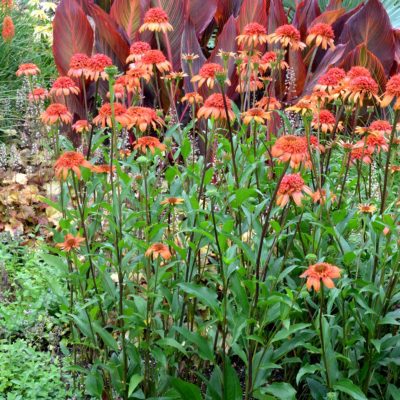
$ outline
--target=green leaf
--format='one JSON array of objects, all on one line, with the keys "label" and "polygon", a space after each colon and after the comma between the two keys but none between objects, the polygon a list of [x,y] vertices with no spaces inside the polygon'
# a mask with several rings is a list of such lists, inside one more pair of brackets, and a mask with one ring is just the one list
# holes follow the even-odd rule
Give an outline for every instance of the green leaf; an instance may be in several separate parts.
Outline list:
[{"label": "green leaf", "polygon": [[164,347],[167,346],[175,348],[184,354],[187,355],[187,353],[184,347],[174,339],[172,338],[164,338],[159,340],[158,339],[157,343],[160,347]]},{"label": "green leaf", "polygon": [[272,343],[281,340],[285,339],[290,336],[295,332],[302,330],[310,326],[312,324],[302,323],[298,323],[300,324],[295,324],[290,327],[290,328],[285,330],[281,330],[278,332],[277,333],[271,342]]},{"label": "green leaf", "polygon": [[171,380],[171,384],[174,389],[178,392],[183,400],[202,400],[201,392],[199,388],[193,384],[189,383],[177,378],[172,378]]},{"label": "green leaf", "polygon": [[234,369],[228,359],[226,361],[224,371],[224,385],[223,400],[242,400],[243,397],[239,379]]},{"label": "green leaf", "polygon": [[312,374],[319,370],[320,368],[320,366],[316,365],[310,365],[308,364],[301,368],[297,374],[296,379],[296,385],[298,385],[302,378],[304,376],[308,374]]},{"label": "green leaf", "polygon": [[93,326],[94,331],[99,334],[105,344],[110,348],[115,351],[119,350],[118,344],[117,342],[111,334],[103,328],[97,324],[94,323]]},{"label": "green leaf", "polygon": [[281,382],[273,383],[269,385],[268,386],[265,390],[265,393],[268,393],[274,395],[277,399],[282,400],[293,400],[295,399],[296,391],[289,383]]},{"label": "green leaf", "polygon": [[140,383],[145,378],[141,376],[136,374],[137,375],[133,375],[130,380],[128,392],[128,396],[130,396],[134,391]]},{"label": "green leaf", "polygon": [[203,303],[211,308],[220,314],[219,307],[217,299],[217,294],[209,288],[202,286],[190,283],[181,283],[177,285],[185,292],[196,297]]},{"label": "green leaf", "polygon": [[97,370],[94,370],[90,372],[86,378],[85,384],[85,388],[88,394],[97,398],[101,399],[102,395],[103,387],[104,386],[103,379],[101,375]]},{"label": "green leaf", "polygon": [[359,387],[354,384],[348,379],[342,379],[334,384],[333,387],[336,390],[347,394],[356,400],[368,400],[367,398]]}]

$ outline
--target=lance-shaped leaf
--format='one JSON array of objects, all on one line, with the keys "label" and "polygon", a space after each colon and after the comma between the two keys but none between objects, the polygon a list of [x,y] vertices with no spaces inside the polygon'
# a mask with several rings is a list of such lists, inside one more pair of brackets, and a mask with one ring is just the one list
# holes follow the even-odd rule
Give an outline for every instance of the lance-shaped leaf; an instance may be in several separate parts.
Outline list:
[{"label": "lance-shaped leaf", "polygon": [[111,8],[110,13],[111,17],[123,28],[129,41],[132,42],[139,39],[138,32],[140,26],[143,21],[144,10],[143,7],[143,0],[115,0]]},{"label": "lance-shaped leaf", "polygon": [[393,72],[394,73],[399,73],[400,71],[400,29],[394,29],[393,32],[395,40],[395,59],[396,65],[394,65]]},{"label": "lance-shaped leaf", "polygon": [[341,8],[333,10],[328,10],[324,12],[312,21],[310,26],[314,25],[318,23],[324,23],[329,25],[333,25],[339,18],[345,14],[345,8]]},{"label": "lance-shaped leaf", "polygon": [[293,20],[293,25],[300,31],[302,39],[306,36],[308,28],[313,20],[318,17],[321,13],[318,3],[318,0],[304,0],[296,7],[296,11]]},{"label": "lance-shaped leaf", "polygon": [[237,27],[239,33],[243,32],[245,26],[250,23],[255,22],[260,24],[266,27],[267,25],[267,7],[266,0],[244,0],[240,9],[239,17],[238,15],[237,20]]},{"label": "lance-shaped leaf", "polygon": [[129,45],[118,29],[118,27],[112,18],[98,6],[95,4],[89,4],[88,9],[90,16],[92,17],[96,27],[96,50],[109,56],[118,67],[124,68],[129,51]]},{"label": "lance-shaped leaf", "polygon": [[[197,74],[202,65],[207,61],[203,53],[198,40],[196,34],[195,28],[193,24],[190,19],[186,21],[182,37],[181,50],[182,54],[195,54],[199,56],[197,59],[192,62],[192,72],[194,75]],[[186,61],[182,60],[182,70],[189,76],[184,79],[184,86],[186,92],[190,92],[194,90],[194,86],[190,81],[190,70]]]},{"label": "lance-shaped leaf", "polygon": [[272,33],[280,26],[288,23],[287,16],[284,9],[283,5],[282,0],[270,0],[270,2],[268,14],[268,33]]},{"label": "lance-shaped leaf", "polygon": [[386,75],[382,64],[376,56],[366,48],[365,44],[359,44],[354,50],[347,54],[347,55],[340,65],[343,69],[349,70],[353,66],[362,66],[368,69],[373,77],[379,85],[381,91],[385,90],[386,80]]},{"label": "lance-shaped leaf", "polygon": [[213,19],[217,9],[217,0],[190,0],[187,2],[186,19],[189,18],[194,25],[197,37],[200,37],[205,30]]},{"label": "lance-shaped leaf", "polygon": [[78,3],[74,0],[62,0],[56,11],[53,23],[53,52],[56,65],[58,70],[61,75],[66,75],[69,68],[69,64],[71,56],[76,53],[83,53],[90,55],[93,48],[93,31],[84,12]]},{"label": "lance-shaped leaf", "polygon": [[389,17],[387,13],[379,0],[368,0],[359,10],[356,14],[349,18],[345,25],[339,40],[340,43],[347,43],[350,51],[360,44],[364,44],[368,50],[372,52],[381,62],[387,75],[392,67],[394,59],[394,37]]},{"label": "lance-shaped leaf", "polygon": [[219,26],[223,26],[226,22],[232,15],[235,17],[238,15],[242,1],[243,0],[217,0],[217,9],[215,14],[215,18]]}]

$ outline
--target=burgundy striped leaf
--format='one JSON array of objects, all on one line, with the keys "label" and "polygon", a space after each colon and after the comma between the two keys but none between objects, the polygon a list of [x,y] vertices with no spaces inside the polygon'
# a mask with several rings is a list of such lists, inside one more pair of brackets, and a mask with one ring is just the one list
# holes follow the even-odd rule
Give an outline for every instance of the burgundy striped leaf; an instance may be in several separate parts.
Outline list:
[{"label": "burgundy striped leaf", "polygon": [[69,68],[69,64],[71,56],[76,53],[84,53],[91,56],[93,45],[93,31],[84,12],[78,3],[74,0],[62,0],[56,11],[53,23],[53,52],[56,65],[60,75],[66,75]]},{"label": "burgundy striped leaf", "polygon": [[379,0],[368,0],[359,10],[358,12],[349,18],[344,27],[338,42],[348,44],[348,49],[351,50],[362,44],[380,60],[387,75],[393,66],[395,49],[394,42],[394,36],[389,17],[385,9]]},{"label": "burgundy striped leaf", "polygon": [[197,37],[201,36],[213,19],[215,14],[217,10],[217,0],[187,0],[187,17],[189,17],[191,21],[194,25]]},{"label": "burgundy striped leaf", "polygon": [[393,74],[398,73],[400,72],[400,29],[394,29],[393,32],[395,40],[395,63],[393,67]]},{"label": "burgundy striped leaf", "polygon": [[288,23],[287,15],[286,14],[283,5],[282,0],[270,0],[270,3],[268,13],[268,33],[272,33],[280,26]]},{"label": "burgundy striped leaf", "polygon": [[263,26],[267,27],[267,4],[266,0],[244,0],[240,9],[239,14],[237,18],[237,23],[238,33],[242,32],[245,26],[250,23],[255,22],[259,23]]},{"label": "burgundy striped leaf", "polygon": [[302,39],[304,39],[307,33],[307,31],[310,26],[312,21],[316,19],[321,13],[321,11],[318,4],[318,0],[304,0],[296,7],[296,11],[292,22],[295,27],[300,31]]},{"label": "burgundy striped leaf", "polygon": [[144,9],[145,5],[143,4],[143,0],[115,0],[112,6],[110,11],[110,15],[124,30],[129,41],[132,42],[139,39],[138,31],[140,26],[143,21]]},{"label": "burgundy striped leaf", "polygon": [[105,54],[112,58],[114,64],[120,68],[124,68],[129,51],[129,45],[127,41],[123,36],[118,29],[118,27],[112,18],[98,6],[95,4],[89,4],[88,11],[89,9],[89,14],[92,18],[95,24],[96,30],[96,42],[95,44],[97,52]]},{"label": "burgundy striped leaf", "polygon": [[242,1],[243,0],[217,0],[217,9],[215,14],[215,18],[219,26],[224,26],[224,25],[229,18],[233,15],[235,18],[239,13],[240,8]]},{"label": "burgundy striped leaf", "polygon": [[318,23],[323,23],[327,24],[332,25],[341,17],[345,14],[345,8],[340,8],[338,9],[332,10],[328,10],[324,12],[312,21],[311,25],[310,26],[314,25]]}]

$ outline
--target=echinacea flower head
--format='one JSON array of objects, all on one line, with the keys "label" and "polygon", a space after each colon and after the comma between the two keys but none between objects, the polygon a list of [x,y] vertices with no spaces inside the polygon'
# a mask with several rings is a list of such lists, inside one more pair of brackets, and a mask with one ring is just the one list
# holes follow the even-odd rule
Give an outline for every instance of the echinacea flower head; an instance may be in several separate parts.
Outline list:
[{"label": "echinacea flower head", "polygon": [[183,53],[181,57],[182,59],[183,60],[187,62],[187,63],[191,63],[195,60],[199,58],[199,56],[198,54],[190,53]]},{"label": "echinacea flower head", "polygon": [[393,106],[394,110],[396,110],[400,109],[400,74],[399,74],[392,76],[389,80],[386,85],[386,89],[383,95],[383,97],[380,103],[382,108],[383,107],[387,107],[395,98],[396,100]]},{"label": "echinacea flower head", "polygon": [[93,173],[102,174],[108,174],[115,171],[117,167],[113,166],[111,168],[109,164],[101,164],[99,165],[92,165],[91,168],[90,168]]},{"label": "echinacea flower head", "polygon": [[371,73],[370,72],[367,68],[360,66],[354,66],[347,72],[346,77],[347,79],[351,80],[361,76],[371,77]]},{"label": "echinacea flower head", "polygon": [[184,199],[183,198],[173,197],[169,197],[159,203],[165,205],[175,206],[183,203],[184,201]]},{"label": "echinacea flower head", "polygon": [[140,63],[136,63],[133,67],[132,64],[126,73],[126,84],[128,92],[136,92],[141,86],[141,78],[146,82],[150,81],[152,74],[152,69],[147,68]]},{"label": "echinacea flower head", "polygon": [[34,88],[31,93],[29,93],[28,97],[29,101],[38,101],[47,99],[49,96],[49,94],[47,90],[43,88]]},{"label": "echinacea flower head", "polygon": [[73,236],[72,234],[66,234],[64,238],[64,242],[58,243],[57,242],[56,247],[60,248],[60,249],[65,251],[68,252],[75,249],[79,249],[81,245],[85,240],[85,239],[78,234],[77,236]]},{"label": "echinacea flower head", "polygon": [[141,132],[145,132],[150,125],[155,129],[159,126],[165,125],[164,124],[163,120],[159,117],[154,109],[147,107],[136,106],[128,108],[127,113],[130,119],[130,122],[128,126],[129,129],[133,127],[138,128]]},{"label": "echinacea flower head", "polygon": [[85,75],[87,69],[90,63],[90,58],[86,54],[80,53],[76,53],[70,58],[69,69],[67,75],[74,78],[80,78]]},{"label": "echinacea flower head", "polygon": [[313,265],[310,265],[304,273],[299,276],[302,278],[307,278],[306,285],[309,291],[312,287],[317,292],[319,292],[321,285],[321,280],[325,287],[330,289],[336,287],[332,279],[340,278],[341,274],[341,270],[337,266],[324,262],[320,262]]},{"label": "echinacea flower head", "polygon": [[111,58],[103,54],[99,53],[93,55],[89,60],[87,65],[84,71],[85,77],[90,80],[96,81],[100,78],[104,80],[108,80],[108,76],[104,69],[112,65],[113,65]]},{"label": "echinacea flower head", "polygon": [[290,47],[294,50],[301,50],[307,47],[305,43],[301,42],[301,38],[299,30],[294,27],[293,25],[289,24],[279,26],[274,33],[268,35],[268,41],[271,43],[280,43],[282,47],[287,48],[285,47]]},{"label": "echinacea flower head", "polygon": [[311,99],[311,96],[305,96],[302,98],[296,103],[292,106],[286,108],[286,111],[289,111],[301,114],[301,115],[310,114],[315,111],[316,107],[316,106],[315,102]]},{"label": "echinacea flower head", "polygon": [[290,162],[290,166],[293,168],[298,168],[302,162],[307,162],[309,158],[309,155],[307,143],[303,137],[292,135],[285,135],[278,138],[272,147],[271,152],[272,156],[276,158],[281,162]]},{"label": "echinacea flower head", "polygon": [[282,208],[288,203],[291,197],[297,206],[301,206],[303,197],[304,197],[303,192],[308,194],[308,195],[312,196],[313,192],[305,183],[303,179],[300,174],[288,174],[283,177],[278,190],[276,204]]},{"label": "echinacea flower head", "polygon": [[145,255],[148,257],[154,256],[156,258],[160,256],[161,257],[165,260],[169,260],[172,256],[168,246],[165,245],[161,243],[154,243],[146,250]]},{"label": "echinacea flower head", "polygon": [[266,43],[268,37],[267,32],[265,27],[258,23],[253,22],[248,24],[244,27],[243,32],[239,35],[238,35],[236,39],[239,45],[255,46]]},{"label": "echinacea flower head", "polygon": [[367,204],[359,204],[358,207],[359,212],[362,213],[367,214],[371,214],[375,212],[377,208],[375,205]]},{"label": "echinacea flower head", "polygon": [[392,126],[388,121],[384,120],[374,120],[370,125],[368,129],[369,132],[373,133],[377,133],[388,134],[391,132],[392,128]]},{"label": "echinacea flower head", "polygon": [[197,92],[188,92],[190,93],[186,93],[185,96],[182,97],[181,101],[183,102],[187,101],[190,104],[201,104],[203,101],[203,97]]},{"label": "echinacea flower head", "polygon": [[383,133],[375,132],[373,132],[366,136],[365,143],[366,145],[368,150],[372,153],[376,150],[378,154],[381,150],[387,152],[389,149],[388,141],[386,137],[385,137]]},{"label": "echinacea flower head", "polygon": [[16,73],[16,76],[20,77],[21,76],[34,76],[39,74],[40,72],[40,70],[35,64],[31,63],[25,63],[27,64],[23,64],[19,65],[19,67]]},{"label": "echinacea flower head", "polygon": [[262,108],[263,110],[268,111],[276,110],[281,109],[282,105],[281,104],[276,98],[271,96],[272,97],[263,96],[260,100],[255,103],[256,107]]},{"label": "echinacea flower head", "polygon": [[208,97],[205,101],[204,105],[200,108],[197,114],[198,118],[204,118],[206,119],[211,117],[217,120],[221,119],[225,120],[229,118],[231,121],[235,118],[235,114],[232,110],[231,100],[225,96],[225,100],[227,108],[227,113],[224,105],[224,99],[221,93],[214,93]]},{"label": "echinacea flower head", "polygon": [[378,94],[379,86],[373,78],[366,76],[360,76],[351,80],[350,80],[345,90],[346,91],[345,96],[348,100],[354,103],[359,103],[360,106],[362,106],[365,99],[369,99],[367,100],[375,99],[379,104],[380,100]]},{"label": "echinacea flower head", "polygon": [[[94,125],[101,125],[103,128],[107,126],[111,128],[113,123],[112,118],[112,107],[110,103],[105,103],[99,110],[98,114],[93,120]],[[121,124],[122,127],[127,127],[131,121],[130,117],[127,113],[127,110],[125,106],[119,103],[114,103],[114,113],[115,121]]]},{"label": "echinacea flower head", "polygon": [[51,89],[50,90],[50,95],[59,96],[68,96],[72,94],[78,95],[80,92],[80,90],[75,81],[70,78],[66,76],[62,76],[62,77],[57,78],[53,84]]},{"label": "echinacea flower head", "polygon": [[332,51],[335,47],[334,42],[335,35],[331,25],[324,23],[317,23],[309,28],[308,33],[306,40],[306,45],[310,45],[314,42],[317,47],[321,46],[322,50],[327,50],[328,45]]},{"label": "echinacea flower head", "polygon": [[148,149],[153,154],[155,153],[155,149],[157,149],[161,151],[165,151],[166,150],[166,146],[160,142],[158,138],[150,136],[145,136],[138,138],[134,143],[134,150],[139,149],[141,152],[146,154]]},{"label": "echinacea flower head", "polygon": [[156,67],[161,73],[164,72],[169,72],[172,68],[171,64],[170,63],[166,58],[164,54],[159,50],[148,50],[142,57],[141,62],[145,68],[152,72],[153,71],[153,67]]},{"label": "echinacea flower head", "polygon": [[237,86],[235,90],[236,92],[240,93],[244,93],[248,91],[251,92],[255,92],[258,90],[263,88],[264,86],[263,82],[259,79],[257,74],[253,73],[247,78],[249,79],[244,79],[240,80],[240,82]]},{"label": "echinacea flower head", "polygon": [[336,117],[328,110],[323,109],[325,110],[320,110],[319,114],[315,115],[313,119],[311,124],[314,129],[318,130],[318,129],[322,131],[324,133],[329,133],[327,132],[333,133],[334,129],[335,131],[335,125],[336,129],[340,131],[343,130],[343,124],[340,120],[338,123],[336,127]]},{"label": "echinacea flower head", "polygon": [[[325,204],[327,200],[327,194],[325,189],[317,189],[311,196],[314,203],[316,203]],[[336,195],[331,193],[330,196],[331,201],[335,201],[336,199]]]},{"label": "echinacea flower head", "polygon": [[[315,149],[318,149],[322,154],[325,150],[325,149],[323,145],[319,143],[317,136],[313,135],[310,135],[309,139],[310,143],[310,146]],[[307,138],[308,137],[304,136],[302,138],[307,142]]]},{"label": "echinacea flower head", "polygon": [[350,153],[350,160],[353,165],[356,161],[360,161],[366,164],[371,164],[372,162],[371,155],[374,153],[368,147],[364,147],[364,142],[361,141],[354,145]]},{"label": "echinacea flower head", "polygon": [[72,125],[72,129],[77,133],[84,133],[88,132],[91,128],[91,127],[90,123],[86,120],[78,120]]},{"label": "echinacea flower head", "polygon": [[219,64],[215,63],[205,63],[200,69],[198,73],[192,77],[191,82],[198,82],[198,87],[200,87],[205,83],[206,83],[208,87],[212,89],[214,86],[217,72],[218,73],[222,73],[224,72],[224,68]]},{"label": "echinacea flower head", "polygon": [[44,124],[52,125],[57,123],[61,123],[68,124],[72,123],[72,115],[64,104],[56,103],[52,103],[54,104],[49,105],[45,111],[41,115],[41,119]]},{"label": "echinacea flower head", "polygon": [[55,174],[58,179],[62,180],[66,180],[69,172],[74,172],[79,180],[81,176],[81,172],[80,168],[82,167],[91,169],[92,165],[88,162],[82,153],[71,151],[69,151],[62,154],[56,161],[54,166],[55,170]]},{"label": "echinacea flower head", "polygon": [[315,87],[316,90],[322,90],[327,92],[331,92],[339,87],[342,83],[346,76],[346,72],[341,68],[332,67],[325,74],[320,77]]},{"label": "echinacea flower head", "polygon": [[135,62],[136,62],[140,61],[143,55],[149,50],[151,50],[151,47],[149,43],[141,41],[136,41],[131,44],[130,49],[130,53],[126,60],[126,63]]},{"label": "echinacea flower head", "polygon": [[11,42],[15,35],[15,29],[13,21],[11,17],[9,16],[5,16],[3,22],[2,33],[3,41],[7,43]]},{"label": "echinacea flower head", "polygon": [[269,69],[271,70],[276,68],[285,69],[289,67],[288,63],[282,58],[278,63],[278,56],[276,52],[272,51],[267,51],[269,52],[264,53],[260,60],[260,69],[265,72]]},{"label": "echinacea flower head", "polygon": [[247,125],[249,124],[253,121],[260,124],[265,124],[266,120],[270,120],[270,113],[265,111],[261,108],[252,108],[241,114],[242,115],[243,123]]},{"label": "echinacea flower head", "polygon": [[161,8],[156,7],[154,8],[150,8],[145,14],[144,18],[144,22],[139,29],[139,32],[143,32],[147,30],[154,32],[167,32],[173,30],[173,26],[169,23],[169,19],[167,13]]}]

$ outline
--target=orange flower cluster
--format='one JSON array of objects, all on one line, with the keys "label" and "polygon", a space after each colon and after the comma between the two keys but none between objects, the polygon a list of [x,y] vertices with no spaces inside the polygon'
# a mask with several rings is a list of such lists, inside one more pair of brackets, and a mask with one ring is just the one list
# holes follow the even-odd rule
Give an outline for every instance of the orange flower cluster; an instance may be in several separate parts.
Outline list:
[{"label": "orange flower cluster", "polygon": [[15,29],[13,21],[11,17],[9,16],[5,16],[3,21],[2,32],[2,36],[4,41],[9,43],[10,42],[11,42],[15,35]]}]

